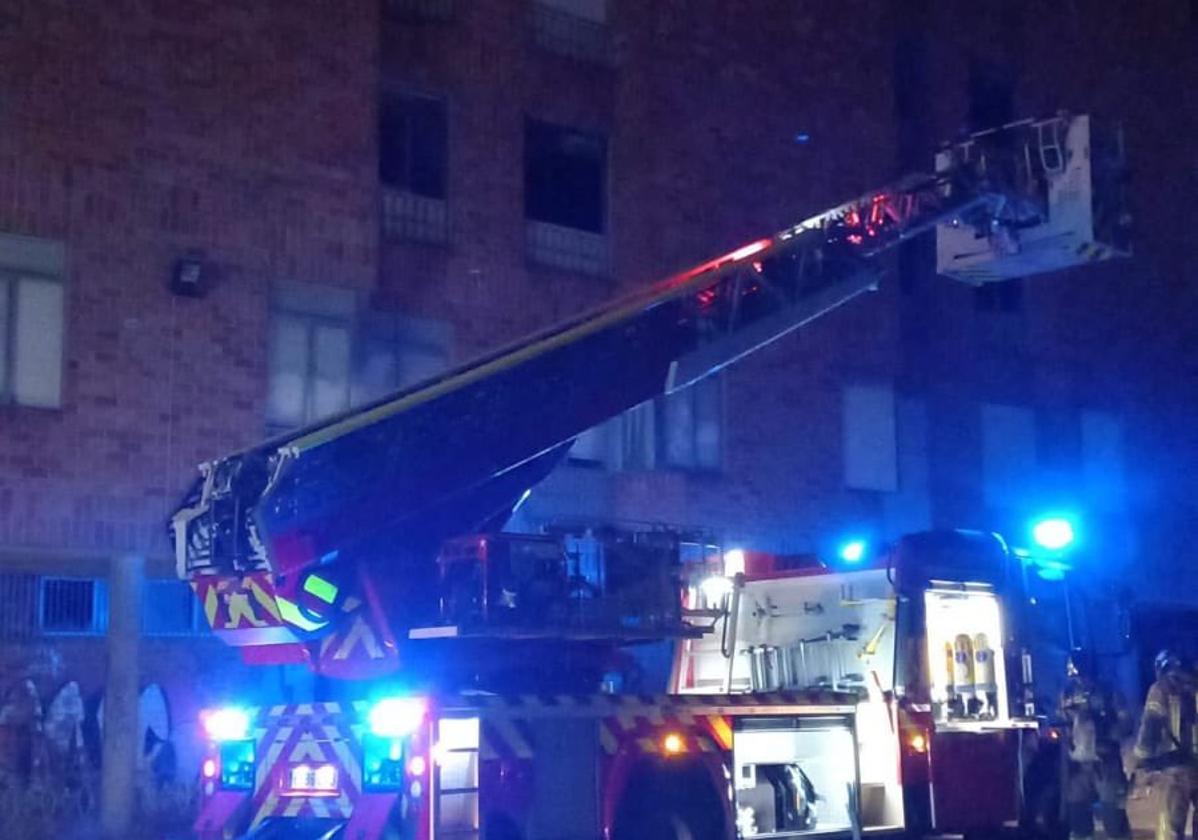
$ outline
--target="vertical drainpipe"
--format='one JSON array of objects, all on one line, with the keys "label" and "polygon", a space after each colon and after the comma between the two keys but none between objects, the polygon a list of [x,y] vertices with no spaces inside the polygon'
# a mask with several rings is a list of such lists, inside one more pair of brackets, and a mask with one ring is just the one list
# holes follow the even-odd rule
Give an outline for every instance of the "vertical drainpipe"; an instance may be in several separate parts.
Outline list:
[{"label": "vertical drainpipe", "polygon": [[136,795],[136,765],[144,734],[139,732],[139,645],[142,590],[145,564],[142,555],[126,554],[112,558],[109,571],[109,617],[107,639],[107,672],[104,696],[104,715],[100,813],[102,836],[108,840],[128,837],[132,832]]}]

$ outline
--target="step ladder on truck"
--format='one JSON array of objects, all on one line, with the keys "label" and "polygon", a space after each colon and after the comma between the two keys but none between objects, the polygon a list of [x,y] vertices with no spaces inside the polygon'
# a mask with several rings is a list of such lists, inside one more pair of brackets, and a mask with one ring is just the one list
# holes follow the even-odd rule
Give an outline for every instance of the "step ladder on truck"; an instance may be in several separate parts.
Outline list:
[{"label": "step ladder on truck", "polygon": [[397,394],[205,464],[169,523],[180,576],[191,583],[215,632],[252,664],[304,666],[337,688],[311,702],[284,706],[250,695],[206,716],[212,746],[196,830],[200,837],[255,836],[478,838],[726,838],[859,831],[856,694],[817,689],[664,697],[625,693],[603,677],[638,643],[703,635],[681,607],[689,539],[672,532],[520,535],[501,533],[507,519],[585,430],[653,397],[686,387],[877,286],[877,256],[918,234],[936,230],[940,272],[974,285],[1126,253],[1126,219],[1116,190],[1099,195],[1092,186],[1119,183],[1119,154],[1092,155],[1103,136],[1085,116],[1063,115],[982,132],[944,149],[933,172],[908,177]]}]

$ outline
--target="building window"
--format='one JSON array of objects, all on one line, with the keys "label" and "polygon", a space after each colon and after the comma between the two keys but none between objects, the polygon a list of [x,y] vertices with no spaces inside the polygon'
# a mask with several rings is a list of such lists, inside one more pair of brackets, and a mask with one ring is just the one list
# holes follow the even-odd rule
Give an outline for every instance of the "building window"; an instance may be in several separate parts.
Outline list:
[{"label": "building window", "polygon": [[83,635],[102,634],[107,630],[107,610],[106,591],[103,580],[76,578],[46,577],[39,580],[38,617],[38,627],[45,634]]},{"label": "building window", "polygon": [[1124,471],[1124,439],[1122,423],[1116,415],[1107,412],[1087,410],[1080,414],[1080,428],[1082,463],[1082,476],[1088,499],[1095,509],[1106,511],[1117,511],[1124,509],[1126,497],[1126,479]]},{"label": "building window", "polygon": [[622,470],[648,470],[659,468],[693,471],[716,471],[722,466],[722,387],[719,377],[705,379],[673,394],[643,403],[580,434],[570,450],[569,459],[574,465]]},{"label": "building window", "polygon": [[535,262],[587,274],[603,275],[607,272],[606,212],[607,144],[605,136],[529,119],[525,131],[525,209],[528,253]]},{"label": "building window", "polygon": [[447,179],[448,157],[448,119],[445,99],[388,91],[381,97],[379,120],[379,175],[384,188],[383,220],[385,235],[394,238],[439,243],[448,241]]},{"label": "building window", "polygon": [[35,407],[52,408],[61,406],[64,320],[64,291],[62,283],[56,279],[22,272],[0,271],[0,401]]},{"label": "building window", "polygon": [[971,131],[981,131],[1010,123],[1015,119],[1014,100],[1016,83],[1014,70],[1008,65],[989,62],[976,58],[970,61],[967,84],[967,119]]},{"label": "building window", "polygon": [[619,433],[620,417],[615,419],[595,426],[578,435],[571,446],[568,456],[569,461],[577,465],[596,467],[613,466],[613,436]]},{"label": "building window", "polygon": [[1029,482],[1037,476],[1037,430],[1035,414],[1031,409],[1017,406],[993,404],[983,404],[981,411],[981,418],[984,494],[986,502],[993,507],[1016,508],[1022,503]]},{"label": "building window", "polygon": [[610,64],[612,57],[610,30],[607,24],[607,0],[534,0],[530,6],[530,24],[534,43],[547,51],[570,58],[600,64]]},{"label": "building window", "polygon": [[349,407],[351,350],[351,322],[296,312],[275,312],[271,334],[271,372],[268,403],[268,418],[271,425],[281,427],[294,427],[327,417]]},{"label": "building window", "polygon": [[447,369],[450,361],[451,337],[448,327],[441,322],[410,318],[391,313],[371,312],[361,316],[354,356],[354,370],[351,388],[351,404],[359,406],[434,377]]},{"label": "building window", "polygon": [[607,153],[606,138],[599,134],[587,132],[528,118],[525,129],[525,214],[527,219],[593,233],[603,233],[605,228],[605,208]]},{"label": "building window", "polygon": [[1081,426],[1078,415],[1075,411],[1067,409],[1044,409],[1036,413],[1036,442],[1037,466],[1046,473],[1062,476],[1071,476],[1076,473],[1082,456]]},{"label": "building window", "polygon": [[701,380],[695,384],[661,398],[658,416],[659,463],[669,468],[706,471],[719,469],[722,462],[722,427],[723,399],[722,378],[715,376]]},{"label": "building window", "polygon": [[303,284],[278,288],[274,296],[271,333],[268,424],[272,431],[293,428],[385,396],[443,371],[449,362],[450,334],[444,325],[376,311],[360,311],[353,291]]},{"label": "building window", "polygon": [[842,397],[842,434],[844,481],[846,487],[852,489],[895,493],[898,489],[898,456],[895,395],[892,387],[850,385],[843,388]]}]

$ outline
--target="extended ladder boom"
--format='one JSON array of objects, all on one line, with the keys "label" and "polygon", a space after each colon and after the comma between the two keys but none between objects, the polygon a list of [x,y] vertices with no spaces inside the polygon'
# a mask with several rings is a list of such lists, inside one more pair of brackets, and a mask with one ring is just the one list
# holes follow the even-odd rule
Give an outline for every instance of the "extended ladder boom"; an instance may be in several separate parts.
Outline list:
[{"label": "extended ladder boom", "polygon": [[1042,163],[1043,124],[1074,118],[1060,117],[979,134],[942,154],[938,173],[913,175],[653,285],[620,300],[392,396],[202,466],[201,477],[172,519],[179,574],[188,577],[266,572],[284,580],[307,568],[333,569],[360,562],[384,564],[395,577],[416,588],[429,574],[437,545],[448,536],[502,525],[527,489],[549,474],[579,433],[642,402],[693,383],[861,294],[877,283],[876,255],[941,223],[971,229],[983,245],[1001,233],[1006,240],[1049,221],[1053,175]]}]

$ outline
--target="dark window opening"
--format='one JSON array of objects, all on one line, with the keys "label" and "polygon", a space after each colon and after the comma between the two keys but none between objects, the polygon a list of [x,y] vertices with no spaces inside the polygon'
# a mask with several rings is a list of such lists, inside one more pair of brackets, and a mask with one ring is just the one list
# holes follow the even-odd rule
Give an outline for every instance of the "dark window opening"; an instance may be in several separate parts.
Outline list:
[{"label": "dark window opening", "polygon": [[603,233],[605,226],[607,144],[605,137],[534,120],[527,120],[525,132],[525,218],[595,233]]},{"label": "dark window opening", "polygon": [[1015,75],[1009,68],[975,59],[970,64],[968,82],[968,126],[970,131],[978,131],[1007,124],[1015,120],[1014,102],[1015,84]]},{"label": "dark window opening", "polygon": [[448,141],[446,101],[429,97],[385,92],[380,103],[379,130],[379,174],[383,185],[429,198],[444,199],[447,194],[447,149]]}]

